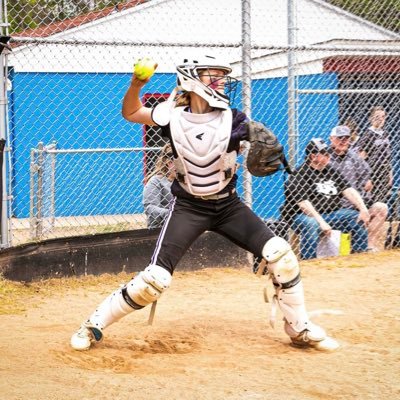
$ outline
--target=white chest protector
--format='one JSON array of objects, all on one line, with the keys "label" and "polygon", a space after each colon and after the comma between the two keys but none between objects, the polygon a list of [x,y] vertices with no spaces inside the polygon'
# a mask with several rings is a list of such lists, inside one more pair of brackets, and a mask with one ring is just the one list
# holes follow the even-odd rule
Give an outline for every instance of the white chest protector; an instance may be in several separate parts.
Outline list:
[{"label": "white chest protector", "polygon": [[175,166],[177,173],[177,179],[182,187],[188,192],[194,195],[209,195],[217,193],[227,186],[234,175],[237,155],[236,151],[227,153],[232,127],[232,113],[230,109],[222,111],[215,111],[205,114],[194,114],[184,111],[184,107],[177,107],[171,112],[170,125],[171,135],[178,157],[175,161]]}]

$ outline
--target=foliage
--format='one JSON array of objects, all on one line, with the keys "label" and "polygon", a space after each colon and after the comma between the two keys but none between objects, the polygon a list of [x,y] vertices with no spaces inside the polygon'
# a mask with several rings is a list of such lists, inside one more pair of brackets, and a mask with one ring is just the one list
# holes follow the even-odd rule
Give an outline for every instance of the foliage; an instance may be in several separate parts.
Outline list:
[{"label": "foliage", "polygon": [[326,0],[330,3],[369,21],[397,33],[400,33],[400,0],[382,0],[378,1],[374,0]]},{"label": "foliage", "polygon": [[91,11],[96,11],[101,10],[106,7],[114,6],[121,2],[120,0],[19,0],[8,3],[8,17],[10,25],[10,34],[16,33],[28,29],[32,29],[42,25],[46,25],[85,14]]},{"label": "foliage", "polygon": [[[10,33],[16,33],[26,29],[35,28],[41,25],[46,25],[85,14],[91,11],[97,11],[107,7],[114,6],[125,3],[120,0],[20,0],[9,2],[8,9],[8,13],[9,23],[11,24]],[[400,0],[324,0],[330,3],[371,22],[398,33],[400,33]]]}]

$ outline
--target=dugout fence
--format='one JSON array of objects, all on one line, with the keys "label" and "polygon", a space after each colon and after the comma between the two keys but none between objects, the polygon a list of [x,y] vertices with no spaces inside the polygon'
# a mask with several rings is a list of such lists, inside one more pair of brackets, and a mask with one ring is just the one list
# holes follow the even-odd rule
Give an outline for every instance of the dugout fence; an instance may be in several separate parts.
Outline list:
[{"label": "dugout fence", "polygon": [[[399,7],[395,1],[387,1],[373,7],[367,0],[363,8],[357,2],[312,0],[224,0],[218,1],[153,0],[149,1],[82,1],[80,10],[74,1],[55,8],[45,2],[1,2],[1,42],[10,44],[1,53],[3,91],[2,136],[6,141],[3,177],[2,247],[11,247],[28,242],[82,234],[92,234],[146,228],[141,197],[146,174],[164,142],[158,131],[125,122],[120,115],[121,100],[129,82],[134,60],[149,55],[159,63],[157,73],[143,91],[143,100],[154,104],[166,97],[176,85],[174,65],[183,58],[201,53],[217,54],[229,60],[240,83],[233,105],[272,129],[283,144],[291,166],[296,169],[304,160],[304,150],[311,137],[321,137],[328,142],[332,127],[351,121],[360,135],[369,127],[369,110],[378,104],[385,109],[387,116],[385,124],[392,146],[393,185],[387,220],[398,220],[394,205],[399,194],[393,189],[400,185],[400,32],[399,26],[393,23],[393,12]],[[279,219],[284,197],[283,189],[287,176],[282,173],[263,179],[251,177],[245,170],[245,153],[240,157],[239,193],[264,220]]]}]

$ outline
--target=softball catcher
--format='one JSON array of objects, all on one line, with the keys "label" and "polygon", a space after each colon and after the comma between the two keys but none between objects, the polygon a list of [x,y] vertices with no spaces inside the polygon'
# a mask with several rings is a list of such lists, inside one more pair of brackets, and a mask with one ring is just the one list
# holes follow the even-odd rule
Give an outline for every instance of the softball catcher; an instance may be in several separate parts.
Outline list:
[{"label": "softball catcher", "polygon": [[140,91],[149,79],[141,80],[134,75],[123,101],[122,114],[126,120],[136,123],[161,126],[163,135],[171,142],[176,170],[176,178],[171,188],[174,199],[170,212],[162,229],[149,265],[124,286],[108,296],[81,326],[71,339],[71,346],[76,350],[88,350],[93,343],[102,340],[104,329],[129,313],[155,302],[170,285],[175,267],[193,242],[205,231],[215,231],[256,256],[265,258],[276,289],[275,300],[284,315],[285,330],[295,345],[306,347],[314,347],[324,350],[332,350],[339,346],[335,341],[328,337],[323,329],[310,321],[306,311],[298,261],[289,244],[284,239],[275,236],[260,218],[240,200],[236,193],[236,161],[241,141],[247,140],[251,142],[247,164],[250,172],[258,176],[265,176],[285,166],[282,148],[275,136],[261,124],[249,121],[245,114],[229,107],[231,98],[237,82],[229,76],[232,71],[228,63],[209,56],[196,59],[187,59],[177,66],[178,87],[173,91],[169,99],[152,109],[143,106],[140,100]]}]

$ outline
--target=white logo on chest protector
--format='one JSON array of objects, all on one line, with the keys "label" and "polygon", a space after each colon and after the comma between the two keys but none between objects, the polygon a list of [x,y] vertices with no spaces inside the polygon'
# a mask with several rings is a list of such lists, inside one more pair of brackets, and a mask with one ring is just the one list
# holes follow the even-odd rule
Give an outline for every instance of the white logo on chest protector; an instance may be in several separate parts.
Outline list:
[{"label": "white logo on chest protector", "polygon": [[334,181],[330,180],[329,181],[321,182],[316,183],[316,187],[317,193],[319,193],[323,195],[327,198],[331,197],[332,196],[337,195],[338,192],[336,187]]}]

